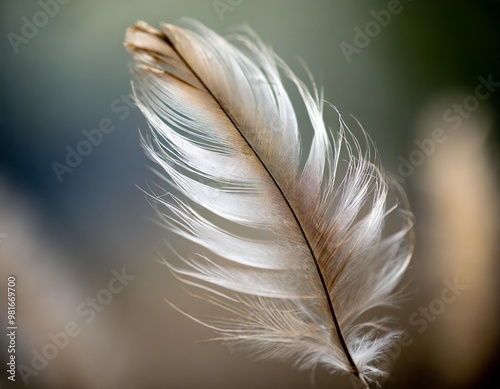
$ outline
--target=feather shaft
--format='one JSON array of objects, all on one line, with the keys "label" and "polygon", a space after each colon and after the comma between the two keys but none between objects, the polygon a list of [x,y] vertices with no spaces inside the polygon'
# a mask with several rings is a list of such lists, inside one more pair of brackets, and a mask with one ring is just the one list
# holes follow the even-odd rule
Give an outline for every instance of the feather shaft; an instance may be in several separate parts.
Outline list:
[{"label": "feather shaft", "polygon": [[[354,324],[355,320],[367,310],[390,302],[390,295],[401,277],[411,255],[411,214],[394,206],[387,209],[388,183],[380,167],[370,161],[370,147],[364,155],[339,113],[339,137],[332,141],[322,118],[322,96],[313,84],[313,96],[288,67],[248,29],[233,38],[244,47],[239,49],[197,22],[188,22],[185,28],[165,24],[161,32],[139,22],[127,32],[126,45],[136,60],[135,73],[138,84],[134,85],[138,103],[154,130],[152,142],[146,143],[146,150],[166,173],[166,181],[175,186],[189,202],[172,197],[172,203],[156,196],[154,201],[169,211],[169,215],[159,212],[169,229],[220,256],[227,264],[205,255],[183,260],[186,268],[167,265],[179,280],[216,296],[206,300],[235,316],[207,326],[220,332],[226,340],[252,347],[264,356],[291,359],[304,368],[320,363],[333,369],[355,374],[366,388],[372,376],[385,374],[373,364],[398,334],[376,321]],[[309,154],[302,168],[300,163],[301,143],[293,107],[281,82],[278,67],[296,85],[306,107],[314,132]],[[267,231],[268,237],[250,240],[210,221],[190,204],[198,206],[229,222],[254,230]],[[381,235],[385,220],[396,211],[403,215],[404,223],[397,233],[385,238]],[[335,186],[342,147],[348,155],[347,171],[340,183]]]},{"label": "feather shaft", "polygon": [[[338,322],[333,305],[332,301],[329,295],[327,285],[315,254],[312,248],[309,240],[289,200],[283,191],[281,187],[260,157],[258,152],[256,151],[235,122],[225,108],[200,77],[176,48],[175,44],[169,40],[165,34],[154,34],[171,47],[181,60],[203,87],[219,106],[245,141],[250,148],[255,154],[268,174],[279,190],[280,193],[290,210],[299,227],[313,259],[324,291],[326,302],[327,300],[332,321],[334,325],[332,330],[336,332],[350,365],[355,376],[359,377],[359,371],[354,361],[348,348]],[[144,33],[148,31],[143,29]]]}]

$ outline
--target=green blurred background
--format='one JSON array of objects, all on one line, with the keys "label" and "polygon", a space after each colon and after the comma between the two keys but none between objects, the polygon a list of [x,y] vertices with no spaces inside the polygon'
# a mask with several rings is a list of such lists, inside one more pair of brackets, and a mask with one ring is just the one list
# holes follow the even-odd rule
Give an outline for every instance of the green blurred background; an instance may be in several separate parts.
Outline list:
[{"label": "green blurred background", "polygon": [[[72,388],[254,388],[353,387],[347,377],[330,376],[319,368],[312,384],[309,372],[298,373],[285,363],[255,361],[243,352],[233,352],[217,345],[194,343],[210,336],[209,332],[175,312],[162,301],[165,296],[182,298],[183,291],[154,259],[173,256],[163,241],[185,245],[153,223],[155,216],[142,191],[153,177],[140,145],[138,129],[147,129],[146,120],[126,99],[131,92],[128,54],[123,47],[125,29],[139,19],[155,26],[187,16],[199,20],[222,35],[233,26],[247,23],[301,76],[305,77],[298,58],[302,58],[325,91],[325,99],[359,120],[376,143],[386,170],[397,174],[401,161],[415,149],[415,140],[427,136],[426,113],[436,105],[444,109],[474,93],[479,76],[500,80],[500,1],[400,1],[399,12],[361,49],[347,60],[341,48],[342,41],[353,46],[356,30],[375,19],[372,12],[387,9],[388,1],[275,0],[91,1],[71,0],[57,6],[31,37],[21,43],[23,25],[44,9],[38,1],[1,0],[0,9],[1,26],[0,101],[2,124],[0,143],[0,233],[6,235],[0,247],[2,277],[15,272],[19,279],[20,323],[25,323],[18,342],[19,353],[29,366],[33,347],[43,348],[49,331],[56,332],[75,316],[75,306],[107,285],[111,269],[127,268],[137,278],[92,323],[37,376],[30,378],[29,387]],[[393,361],[393,374],[386,387],[493,388],[499,386],[497,353],[497,297],[485,307],[483,321],[464,337],[492,332],[478,352],[462,358],[482,358],[466,378],[450,378],[431,357],[439,346],[429,332],[414,335],[415,342]],[[427,282],[436,267],[426,245],[442,224],[434,223],[433,198],[427,197],[432,180],[418,171],[402,184],[408,190],[417,218],[417,250],[409,277],[418,299],[396,315],[404,329],[409,313],[440,293],[444,276],[433,284]],[[500,91],[495,91],[473,114],[481,146],[478,155],[487,162],[477,168],[487,176],[485,190],[493,193],[489,215],[497,219],[498,134]],[[60,182],[53,169],[54,160],[63,163],[69,146],[74,148],[84,137],[81,131],[94,129],[103,118],[109,118],[116,127]],[[498,273],[498,229],[494,221],[485,239],[493,246],[477,285],[491,297],[498,293],[498,281],[485,278]],[[453,195],[476,184],[464,177],[462,190],[444,185],[444,192]],[[418,170],[430,169],[432,156]],[[200,304],[193,311],[205,312],[208,308]],[[477,203],[480,195],[471,194],[470,202]],[[2,371],[0,386],[9,384]],[[453,351],[448,362],[460,369],[453,359]],[[15,387],[24,387],[20,376]]]}]

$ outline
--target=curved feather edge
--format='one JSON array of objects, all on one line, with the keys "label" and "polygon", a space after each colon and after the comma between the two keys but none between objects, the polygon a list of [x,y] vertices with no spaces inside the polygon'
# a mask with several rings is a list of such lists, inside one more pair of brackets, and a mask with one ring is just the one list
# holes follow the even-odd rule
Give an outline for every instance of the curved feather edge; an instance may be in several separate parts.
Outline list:
[{"label": "curved feather edge", "polygon": [[[138,106],[149,121],[151,130],[143,142],[148,155],[159,167],[159,175],[176,193],[150,194],[162,222],[167,228],[204,249],[201,253],[182,259],[182,265],[164,262],[182,283],[202,290],[204,299],[226,313],[212,320],[197,319],[171,304],[174,308],[219,333],[216,338],[250,350],[261,357],[288,360],[303,369],[322,365],[328,369],[357,375],[366,387],[377,377],[386,375],[377,364],[401,332],[390,329],[388,318],[359,321],[360,315],[376,307],[394,305],[395,290],[410,260],[413,247],[413,221],[404,192],[394,180],[389,180],[380,165],[374,145],[363,130],[366,145],[363,149],[338,112],[339,129],[336,135],[327,129],[323,119],[323,94],[312,81],[312,92],[269,47],[248,28],[241,28],[225,39],[194,20],[184,20],[182,28],[164,23],[159,31],[140,21],[128,30],[125,44],[135,60],[133,68],[135,79],[133,86]],[[314,133],[306,158],[294,109],[282,82],[283,75],[294,83],[307,110]],[[386,219],[399,215],[400,225],[394,233],[386,234]],[[390,187],[397,192],[399,200],[388,206]]]}]

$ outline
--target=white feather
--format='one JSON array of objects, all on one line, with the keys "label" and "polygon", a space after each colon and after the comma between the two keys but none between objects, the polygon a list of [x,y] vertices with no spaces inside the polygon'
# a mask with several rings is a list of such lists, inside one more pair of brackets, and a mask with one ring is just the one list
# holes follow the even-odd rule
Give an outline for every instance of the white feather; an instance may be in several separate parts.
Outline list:
[{"label": "white feather", "polygon": [[[166,181],[178,190],[179,196],[155,197],[156,205],[166,226],[181,236],[207,249],[209,254],[190,256],[181,268],[167,264],[181,281],[205,290],[207,300],[227,312],[227,317],[210,323],[194,319],[218,331],[220,339],[247,347],[266,357],[291,360],[301,368],[310,368],[320,364],[331,370],[356,374],[366,386],[374,377],[385,374],[377,366],[377,362],[399,332],[387,328],[385,320],[358,322],[359,316],[371,308],[392,303],[391,296],[410,260],[412,245],[411,214],[397,205],[387,206],[389,184],[368,139],[365,153],[339,115],[339,130],[335,138],[327,129],[323,119],[323,99],[313,83],[313,95],[284,63],[248,29],[242,29],[226,40],[195,21],[186,21],[183,28],[164,23],[160,32],[140,22],[128,30],[125,44],[136,60],[134,70],[137,102],[153,128],[146,146],[147,152],[159,166]],[[305,105],[314,133],[305,163],[301,164],[302,145],[294,109],[281,80],[280,72],[294,82]],[[383,232],[385,219],[396,212],[401,213],[403,221],[398,231],[389,236]],[[342,151],[347,154],[345,175],[338,177]],[[257,232],[250,238],[244,230]]]}]

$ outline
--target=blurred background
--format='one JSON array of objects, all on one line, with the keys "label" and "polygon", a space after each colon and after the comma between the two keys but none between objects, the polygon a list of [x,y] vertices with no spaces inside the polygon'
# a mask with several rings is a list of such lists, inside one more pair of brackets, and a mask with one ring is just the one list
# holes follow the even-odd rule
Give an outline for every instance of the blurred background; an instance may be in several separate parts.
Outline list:
[{"label": "blurred background", "polygon": [[[53,0],[27,1],[1,0],[0,110],[2,119],[0,141],[0,324],[6,329],[6,278],[13,273],[17,279],[17,357],[18,371],[15,384],[9,381],[4,367],[0,373],[0,387],[63,388],[356,388],[348,377],[328,374],[319,367],[315,372],[298,372],[286,363],[253,360],[247,353],[211,343],[198,343],[213,334],[175,311],[162,300],[167,297],[198,315],[210,313],[208,307],[189,298],[157,259],[174,257],[166,242],[187,253],[193,248],[156,225],[154,213],[142,191],[154,178],[140,145],[138,129],[147,129],[146,122],[130,100],[129,57],[122,46],[125,29],[140,18],[154,26],[186,16],[197,19],[222,35],[235,25],[248,24],[301,76],[305,77],[298,58],[302,58],[325,91],[325,99],[359,120],[376,143],[384,165],[407,190],[416,218],[417,247],[407,278],[410,299],[392,313],[407,334],[382,362],[392,371],[383,388],[499,388],[499,195],[500,1],[428,1],[184,0],[104,1]],[[70,155],[94,128],[109,128],[90,150],[82,148],[82,160]],[[2,366],[6,366],[8,339],[4,335],[0,340]],[[119,292],[109,294],[110,280],[118,277]],[[45,350],[51,360],[36,357]]]}]

